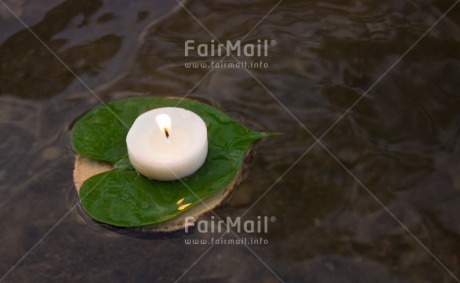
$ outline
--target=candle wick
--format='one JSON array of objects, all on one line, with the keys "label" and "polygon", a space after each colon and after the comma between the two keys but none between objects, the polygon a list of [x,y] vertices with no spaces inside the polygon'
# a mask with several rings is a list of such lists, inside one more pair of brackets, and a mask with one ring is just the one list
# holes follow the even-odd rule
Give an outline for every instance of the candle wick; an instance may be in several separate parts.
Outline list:
[{"label": "candle wick", "polygon": [[165,128],[164,127],[164,131],[167,139],[168,137],[169,139],[169,133],[167,129]]}]

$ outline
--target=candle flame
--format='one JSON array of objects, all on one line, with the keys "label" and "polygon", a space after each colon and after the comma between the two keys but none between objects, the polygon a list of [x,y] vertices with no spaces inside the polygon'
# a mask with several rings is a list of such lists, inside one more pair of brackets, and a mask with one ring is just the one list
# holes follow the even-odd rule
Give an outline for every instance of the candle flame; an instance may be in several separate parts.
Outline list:
[{"label": "candle flame", "polygon": [[156,121],[161,131],[163,131],[165,134],[166,138],[169,138],[171,129],[171,119],[169,115],[165,114],[161,114],[156,116]]}]

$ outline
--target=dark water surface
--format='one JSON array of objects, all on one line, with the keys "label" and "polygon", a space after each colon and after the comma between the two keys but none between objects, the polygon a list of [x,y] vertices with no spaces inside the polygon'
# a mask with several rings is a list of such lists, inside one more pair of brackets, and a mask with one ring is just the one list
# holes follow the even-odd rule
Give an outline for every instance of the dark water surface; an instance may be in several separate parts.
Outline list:
[{"label": "dark water surface", "polygon": [[[286,282],[456,282],[460,274],[460,5],[456,6],[417,43],[419,39],[456,1],[284,1],[245,38],[245,44],[260,39],[276,40],[266,57],[240,57],[239,60],[268,63],[267,69],[217,69],[185,68],[184,63],[197,60],[221,60],[217,58],[184,57],[184,42],[189,39],[208,44],[213,37],[175,1],[132,1],[58,0],[48,1],[2,0],[29,26],[42,43],[0,3],[0,123],[1,127],[0,164],[0,276],[5,276],[1,282],[148,282],[181,280],[187,282],[278,282],[277,276]],[[74,154],[69,145],[68,129],[75,118],[100,102],[93,94],[105,101],[142,95],[183,96],[190,92],[190,97],[207,101],[250,126],[285,133],[260,142],[243,181],[228,207],[217,210],[219,217],[237,217],[248,211],[244,218],[253,220],[259,216],[276,216],[276,222],[270,224],[268,233],[238,234],[245,238],[265,238],[269,245],[250,245],[256,256],[243,245],[216,245],[203,256],[209,245],[185,245],[184,240],[217,238],[221,234],[196,232],[191,235],[153,236],[126,235],[88,221],[78,209],[70,210],[76,201],[72,177]],[[245,36],[276,3],[265,1],[196,1],[184,3],[188,10],[220,41],[234,41]],[[302,125],[319,137],[364,94],[363,98],[321,140],[338,162],[319,144],[298,160],[315,141]],[[73,75],[49,50],[69,66]]]}]

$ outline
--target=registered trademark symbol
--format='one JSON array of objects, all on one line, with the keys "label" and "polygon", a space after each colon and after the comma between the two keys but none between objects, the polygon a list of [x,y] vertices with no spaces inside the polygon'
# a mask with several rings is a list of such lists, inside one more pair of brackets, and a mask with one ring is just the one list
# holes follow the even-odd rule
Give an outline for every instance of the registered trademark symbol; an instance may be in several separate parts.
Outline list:
[{"label": "registered trademark symbol", "polygon": [[276,218],[277,217],[274,216],[270,217],[270,221],[273,222],[277,221],[276,220]]},{"label": "registered trademark symbol", "polygon": [[[272,45],[270,46],[275,46],[276,44],[276,40],[271,40],[270,44]],[[275,217],[275,219],[276,219],[276,218]]]}]

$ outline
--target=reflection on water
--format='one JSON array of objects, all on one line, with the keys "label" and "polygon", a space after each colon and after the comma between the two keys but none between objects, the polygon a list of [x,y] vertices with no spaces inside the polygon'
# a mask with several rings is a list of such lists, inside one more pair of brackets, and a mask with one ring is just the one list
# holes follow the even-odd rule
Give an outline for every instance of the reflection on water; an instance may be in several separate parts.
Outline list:
[{"label": "reflection on water", "polygon": [[[270,67],[251,71],[264,88],[245,70],[186,69],[183,63],[204,59],[195,55],[184,57],[184,41],[190,39],[204,44],[212,38],[183,8],[174,7],[175,1],[51,1],[40,5],[33,1],[6,1],[40,39],[48,46],[105,101],[139,95],[182,96],[191,91],[192,97],[209,102],[251,126],[285,133],[260,143],[243,181],[230,204],[217,212],[223,218],[240,216],[314,143],[313,138],[292,118],[291,114],[319,137],[372,85],[371,91],[324,137],[323,142],[388,209],[455,274],[459,277],[460,197],[460,120],[459,7],[455,8],[386,75],[381,75],[452,5],[452,1],[390,2],[334,1],[284,2],[245,38],[246,33],[273,7],[272,1],[195,1],[186,3],[187,8],[221,41],[243,39],[247,44],[262,39],[277,40],[266,58],[237,58],[244,61],[264,60]],[[315,146],[250,210],[246,218],[254,220],[258,216],[277,216],[268,234],[252,235],[268,239],[269,246],[253,246],[254,251],[284,280],[318,282],[453,282],[452,278],[321,146]],[[8,243],[1,251],[0,274],[7,272],[71,207],[75,198],[72,179],[73,153],[69,147],[67,129],[73,119],[99,102],[44,46],[7,11],[1,8],[2,29],[0,51],[0,116],[2,139],[0,146],[0,220],[5,228],[0,235],[1,243]],[[75,209],[7,276],[7,282],[36,281],[130,281],[175,280],[206,250],[206,246],[186,246],[184,238],[209,239],[220,235],[198,234],[144,239],[123,236],[88,222]],[[244,246],[215,246],[183,279],[189,281],[249,281],[276,282],[276,278]],[[267,90],[290,110],[291,115],[277,103]]]}]

